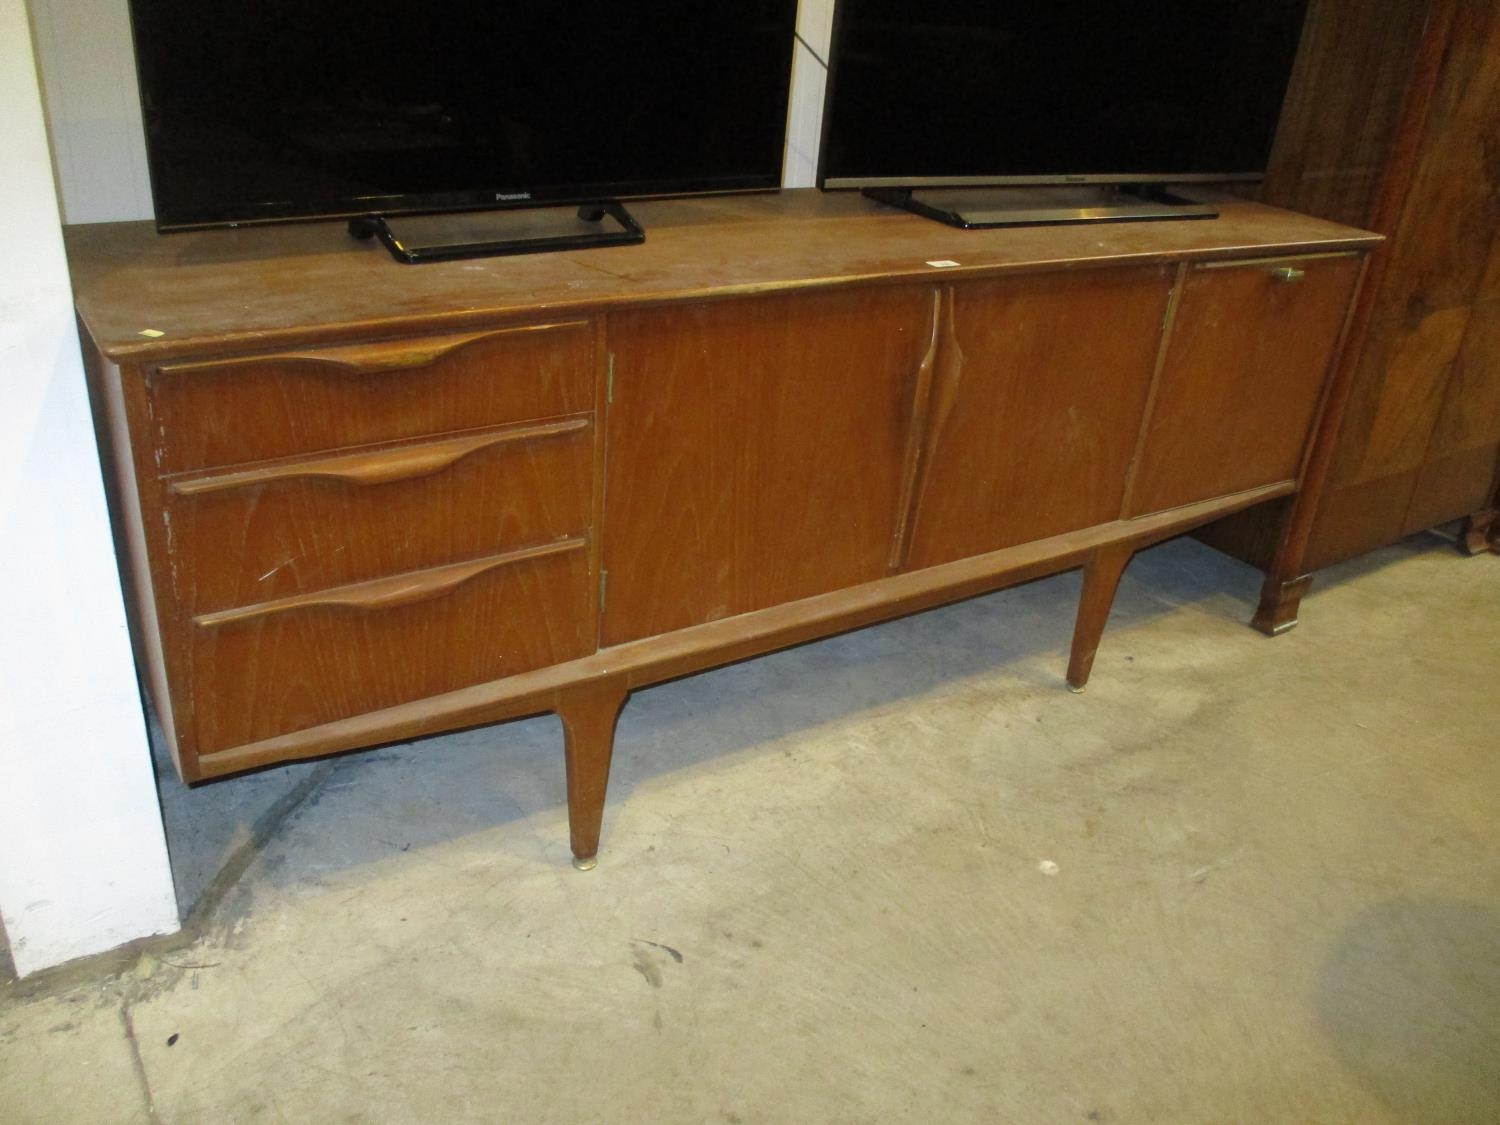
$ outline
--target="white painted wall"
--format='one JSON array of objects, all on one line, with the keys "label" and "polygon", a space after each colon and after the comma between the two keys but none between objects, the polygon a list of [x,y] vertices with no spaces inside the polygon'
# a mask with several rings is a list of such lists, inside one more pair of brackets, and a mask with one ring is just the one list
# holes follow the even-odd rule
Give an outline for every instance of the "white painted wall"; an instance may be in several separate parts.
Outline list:
[{"label": "white painted wall", "polygon": [[0,149],[5,163],[0,186],[0,449],[0,765],[0,912],[21,975],[178,926],[177,909],[134,673],[74,322],[53,180],[24,0],[0,0]]},{"label": "white painted wall", "polygon": [[[126,0],[32,0],[38,58],[65,220],[71,224],[153,218],[141,116]],[[795,45],[784,184],[790,188],[814,184],[824,90],[824,70],[801,43]],[[822,59],[828,58],[834,0],[800,0],[797,29]]]}]

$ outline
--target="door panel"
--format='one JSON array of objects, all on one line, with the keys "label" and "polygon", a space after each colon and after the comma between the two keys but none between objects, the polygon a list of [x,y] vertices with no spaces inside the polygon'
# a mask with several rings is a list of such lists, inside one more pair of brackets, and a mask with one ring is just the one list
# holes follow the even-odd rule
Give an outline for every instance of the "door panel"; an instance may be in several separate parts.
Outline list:
[{"label": "door panel", "polygon": [[1130,515],[1144,514],[1298,477],[1310,429],[1362,264],[1358,256],[1289,260],[1281,259],[1195,267],[1188,275],[1177,311],[1129,505]]},{"label": "door panel", "polygon": [[1158,266],[1014,278],[954,286],[952,343],[960,357],[942,366],[954,382],[952,407],[929,434],[928,466],[918,504],[909,565],[914,568],[939,564],[1119,518],[1126,472],[1137,442],[1174,272],[1173,267]]},{"label": "door panel", "polygon": [[932,303],[932,290],[916,286],[647,309],[611,314],[607,330],[614,366],[607,425],[606,508],[603,545],[607,589],[601,636],[605,645],[650,636],[873,580],[885,574],[898,505],[901,460]]}]

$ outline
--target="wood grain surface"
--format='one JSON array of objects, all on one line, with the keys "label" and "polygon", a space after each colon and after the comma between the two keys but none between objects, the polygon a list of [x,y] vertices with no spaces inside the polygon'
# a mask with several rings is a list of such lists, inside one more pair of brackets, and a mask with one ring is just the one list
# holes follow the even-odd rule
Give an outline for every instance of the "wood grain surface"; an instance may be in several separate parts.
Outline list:
[{"label": "wood grain surface", "polygon": [[[1347,227],[1228,197],[1215,220],[978,231],[958,230],[876,204],[853,194],[802,190],[759,195],[631,204],[648,233],[642,246],[402,267],[374,244],[356,243],[338,223],[159,235],[145,223],[75,226],[66,231],[79,312],[103,352],[114,359],[236,353],[417,331],[470,331],[508,319],[558,316],[638,304],[856,284],[896,283],[934,276],[930,261],[957,261],[942,277],[1072,268],[1133,260],[1152,262],[1240,253],[1265,254],[1284,248],[1373,246],[1377,240]],[[139,335],[145,329],[165,333],[155,340]]]},{"label": "wood grain surface", "polygon": [[1143,267],[953,284],[951,350],[963,358],[952,366],[945,424],[932,430],[927,451],[931,466],[918,501],[910,566],[931,566],[1108,521],[1119,514],[1126,473],[1138,436],[1174,273],[1170,267]]},{"label": "wood grain surface", "polygon": [[584,535],[590,527],[593,437],[588,415],[553,423],[527,424],[337,455],[277,461],[232,473],[168,478],[165,516],[173,530],[174,590],[178,603],[191,612],[215,611],[490,555],[501,550]]},{"label": "wood grain surface", "polygon": [[204,754],[577,658],[594,650],[589,612],[587,551],[582,541],[571,541],[562,549],[523,553],[311,595],[260,612],[195,623],[189,635],[198,754]]},{"label": "wood grain surface", "polygon": [[1201,266],[1189,272],[1177,312],[1129,505],[1130,515],[1160,510],[1219,495],[1299,477],[1311,429],[1363,262],[1357,255],[1289,261],[1277,260],[1237,264],[1229,268]]},{"label": "wood grain surface", "polygon": [[203,777],[222,776],[273,763],[477,725],[557,709],[559,691],[620,677],[628,690],[1020,583],[1084,564],[1096,550],[1114,543],[1144,547],[1221,516],[1289,493],[1291,485],[1282,484],[1130,520],[1122,520],[926,569],[912,571],[822,595],[609,648],[574,661],[284,735],[205,756],[197,765]]},{"label": "wood grain surface", "polygon": [[1388,153],[1397,142],[1407,90],[1420,65],[1421,45],[1433,4],[1427,0],[1312,0],[1268,167],[1258,198],[1280,206],[1355,226],[1370,227]]},{"label": "wood grain surface", "polygon": [[1345,362],[1351,367],[1348,398],[1326,482],[1310,490],[1303,502],[1304,548],[1289,553],[1278,522],[1248,513],[1205,533],[1207,540],[1286,578],[1358,555],[1410,532],[1484,510],[1497,467],[1493,452],[1500,444],[1500,410],[1492,400],[1500,359],[1491,306],[1500,283],[1500,179],[1493,154],[1500,143],[1500,10],[1489,0],[1419,0],[1395,6],[1374,0],[1315,0],[1261,199],[1374,229],[1392,237],[1374,259]]},{"label": "wood grain surface", "polygon": [[149,406],[157,444],[156,466],[164,473],[233,465],[291,455],[587,411],[591,408],[594,376],[591,323],[575,320],[528,325],[465,336],[380,341],[377,348],[363,345],[293,351],[224,360],[164,364],[151,370]]},{"label": "wood grain surface", "polygon": [[613,314],[606,330],[614,359],[613,402],[609,404],[603,563],[608,576],[602,643],[614,644],[731,616],[877,578],[885,572],[894,531],[913,395],[927,344],[931,290],[919,285],[767,298]]}]

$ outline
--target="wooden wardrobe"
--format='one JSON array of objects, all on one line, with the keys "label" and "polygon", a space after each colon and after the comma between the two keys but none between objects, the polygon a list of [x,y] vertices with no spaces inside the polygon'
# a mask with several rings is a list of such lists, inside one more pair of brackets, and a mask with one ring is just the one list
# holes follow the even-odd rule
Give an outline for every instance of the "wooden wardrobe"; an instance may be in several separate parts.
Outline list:
[{"label": "wooden wardrobe", "polygon": [[1286,499],[1222,521],[1201,533],[1205,540],[1260,567],[1269,575],[1256,624],[1268,633],[1290,628],[1314,571],[1448,521],[1464,520],[1460,543],[1470,552],[1500,549],[1496,513],[1500,471],[1500,5],[1487,0],[1314,0],[1261,200],[1386,234],[1390,242],[1376,254],[1344,360],[1354,368],[1343,422],[1323,489],[1301,500],[1304,509],[1283,534]]}]

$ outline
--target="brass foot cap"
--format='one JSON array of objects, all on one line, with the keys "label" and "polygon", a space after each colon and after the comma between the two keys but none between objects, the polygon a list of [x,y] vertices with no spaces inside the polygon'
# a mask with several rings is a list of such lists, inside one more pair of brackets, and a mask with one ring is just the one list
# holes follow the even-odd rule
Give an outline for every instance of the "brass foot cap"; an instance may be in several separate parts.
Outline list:
[{"label": "brass foot cap", "polygon": [[1067,686],[1069,691],[1074,694],[1084,694],[1085,690],[1085,686],[1076,686],[1070,683]]},{"label": "brass foot cap", "polygon": [[591,857],[585,858],[573,857],[572,864],[578,871],[589,871],[594,869],[597,865],[597,857]]}]

